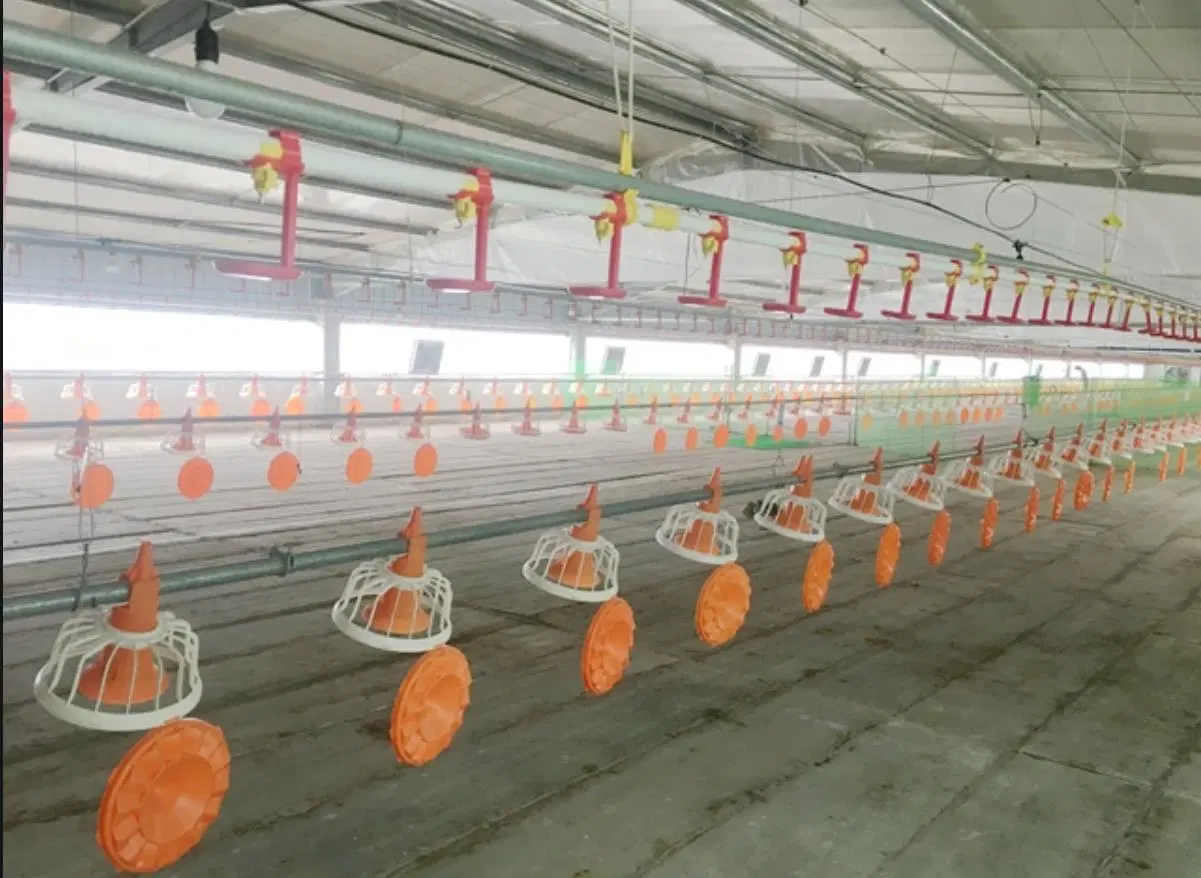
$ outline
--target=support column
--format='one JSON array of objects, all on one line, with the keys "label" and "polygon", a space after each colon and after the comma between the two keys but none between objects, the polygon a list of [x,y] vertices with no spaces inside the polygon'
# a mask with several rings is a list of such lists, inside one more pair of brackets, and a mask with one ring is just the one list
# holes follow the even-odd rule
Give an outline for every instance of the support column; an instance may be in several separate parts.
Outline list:
[{"label": "support column", "polygon": [[572,328],[570,336],[570,362],[571,374],[574,380],[583,380],[587,373],[587,334],[584,325],[576,323]]},{"label": "support column", "polygon": [[980,357],[981,371],[981,380],[987,380],[987,359],[984,355]]},{"label": "support column", "polygon": [[919,354],[919,369],[918,382],[923,383],[926,379],[927,357],[926,353],[923,352]]},{"label": "support column", "polygon": [[846,385],[849,375],[849,367],[848,363],[849,359],[849,349],[843,349],[841,353],[841,382]]},{"label": "support column", "polygon": [[335,392],[341,377],[340,342],[341,318],[337,316],[326,315],[321,318],[323,344],[322,412],[329,414],[337,413],[339,408]]},{"label": "support column", "polygon": [[1188,377],[1188,384],[1195,386],[1201,386],[1201,367],[1194,367],[1189,370]]},{"label": "support column", "polygon": [[732,384],[736,384],[741,380],[742,368],[742,342],[741,338],[735,338],[732,343],[733,357],[731,376]]}]

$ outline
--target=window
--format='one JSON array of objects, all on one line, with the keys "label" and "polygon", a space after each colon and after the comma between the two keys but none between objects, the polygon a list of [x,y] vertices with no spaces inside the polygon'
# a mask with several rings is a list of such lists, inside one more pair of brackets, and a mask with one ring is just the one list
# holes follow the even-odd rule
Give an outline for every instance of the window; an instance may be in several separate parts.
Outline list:
[{"label": "window", "polygon": [[868,356],[864,356],[859,361],[857,368],[857,377],[864,378],[869,372],[872,361],[872,357]]},{"label": "window", "polygon": [[752,372],[752,377],[757,378],[762,378],[766,376],[770,360],[770,354],[761,353],[756,356]]},{"label": "window", "polygon": [[815,356],[812,362],[809,377],[812,378],[820,378],[824,369],[825,356]]},{"label": "window", "polygon": [[937,378],[941,367],[941,359],[935,359],[928,361],[926,375],[923,377],[933,378]]},{"label": "window", "polygon": [[615,375],[621,375],[626,349],[620,346],[608,346],[605,349],[601,367],[601,374],[606,376]]},{"label": "window", "polygon": [[422,340],[417,340],[414,344],[409,371],[411,375],[428,376],[439,375],[444,343],[440,341]]}]

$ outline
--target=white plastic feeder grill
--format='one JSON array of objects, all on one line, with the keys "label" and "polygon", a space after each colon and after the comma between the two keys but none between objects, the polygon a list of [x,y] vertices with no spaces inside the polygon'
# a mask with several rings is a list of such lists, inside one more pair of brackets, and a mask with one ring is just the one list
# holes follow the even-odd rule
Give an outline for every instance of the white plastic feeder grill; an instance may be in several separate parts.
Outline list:
[{"label": "white plastic feeder grill", "polygon": [[182,454],[186,455],[203,454],[206,447],[205,438],[194,432],[193,421],[189,412],[185,417],[181,428],[178,432],[167,434],[160,442],[160,449],[169,454]]},{"label": "white plastic feeder grill", "polygon": [[151,399],[155,397],[153,386],[148,383],[141,381],[131,383],[124,397],[130,400],[135,399],[146,398]]},{"label": "white plastic feeder grill", "polygon": [[451,618],[452,596],[451,584],[442,574],[424,563],[427,538],[422,529],[421,509],[414,509],[409,522],[400,536],[408,542],[408,552],[388,559],[377,559],[362,563],[352,571],[344,591],[332,608],[331,615],[334,625],[350,638],[374,649],[402,653],[426,652],[447,642],[452,634]]},{"label": "white plastic feeder grill", "polygon": [[366,430],[357,424],[357,418],[352,417],[334,425],[329,434],[331,442],[339,445],[362,446],[366,440]]},{"label": "white plastic feeder grill", "polygon": [[77,428],[74,436],[56,441],[53,454],[57,459],[68,462],[84,464],[88,462],[99,461],[104,458],[104,443],[100,440],[91,438],[86,427]]},{"label": "white plastic feeder grill", "polygon": [[936,474],[932,474],[917,466],[903,467],[894,473],[887,486],[887,490],[896,498],[928,511],[939,512],[945,507],[946,485]]},{"label": "white plastic feeder grill", "polygon": [[[1050,450],[1041,445],[1028,449],[1025,455],[1025,459],[1029,463],[1033,473],[1037,475],[1042,475],[1056,481],[1062,478],[1061,460],[1057,446]],[[999,478],[1000,474],[993,470]]]},{"label": "white plastic feeder grill", "polygon": [[848,476],[841,479],[827,505],[836,512],[872,524],[885,526],[893,522],[893,494],[882,485],[883,461],[883,451],[878,449],[873,456],[871,463],[872,471],[862,476]]},{"label": "white plastic feeder grill", "polygon": [[836,512],[871,524],[882,525],[892,524],[894,503],[892,494],[882,486],[866,482],[860,477],[846,477],[839,482],[827,505]]},{"label": "white plastic feeder grill", "polygon": [[[1026,487],[1031,487],[1035,485],[1035,469],[1031,462],[1024,457],[1006,453],[992,458],[989,463],[988,471],[994,480],[999,480]],[[1055,479],[1059,476],[1050,476]]]},{"label": "white plastic feeder grill", "polygon": [[678,505],[670,508],[665,519],[656,532],[656,540],[660,546],[679,556],[698,563],[716,566],[737,561],[739,526],[736,519],[724,510],[713,513],[706,512],[693,505]]},{"label": "white plastic feeder grill", "polygon": [[1055,458],[1059,465],[1058,470],[1071,469],[1079,471],[1088,470],[1090,458],[1085,446],[1073,440],[1058,446],[1055,451]]},{"label": "white plastic feeder grill", "polygon": [[969,457],[952,462],[944,471],[942,479],[947,487],[968,495],[982,499],[991,499],[994,494],[994,474],[984,467],[975,465]]},{"label": "white plastic feeder grill", "polygon": [[[202,696],[198,637],[187,623],[168,612],[157,612],[157,577],[149,557],[149,545],[144,543],[134,567],[125,576],[131,581],[130,604],[110,608],[82,610],[72,615],[60,628],[47,661],[34,678],[34,697],[52,716],[77,726],[100,731],[125,732],[147,730],[191,713]],[[153,591],[135,598],[135,589],[148,585]],[[154,583],[137,581],[141,575],[153,575]],[[147,624],[130,623],[135,614]],[[148,567],[138,568],[144,556]],[[135,632],[124,627],[144,628]]]},{"label": "white plastic feeder grill", "polygon": [[378,559],[362,563],[352,571],[343,593],[333,606],[331,615],[334,625],[348,637],[374,649],[402,653],[426,652],[447,642],[452,634],[451,616],[452,592],[450,581],[438,571],[426,566],[419,577],[406,577],[393,572],[393,567],[404,555],[386,559]]},{"label": "white plastic feeder grill", "polygon": [[1186,446],[1182,434],[1178,427],[1174,425],[1170,425],[1162,430],[1163,443],[1166,447],[1174,449],[1182,449]]},{"label": "white plastic feeder grill", "polygon": [[813,457],[805,454],[799,461],[793,472],[797,480],[792,486],[770,490],[758,506],[752,519],[761,527],[786,538],[805,543],[815,543],[824,540],[827,513],[825,506],[811,496],[813,480]]},{"label": "white plastic feeder grill", "polygon": [[671,507],[655,535],[659,545],[673,554],[698,563],[716,566],[737,561],[739,525],[734,517],[720,508],[722,496],[720,469],[714,472],[707,487],[711,495],[710,499],[694,505],[684,504]]},{"label": "white plastic feeder grill", "polygon": [[825,505],[815,498],[798,497],[790,488],[778,488],[768,492],[760,503],[753,519],[759,526],[785,538],[806,543],[818,543],[824,539],[828,513]]},{"label": "white plastic feeder grill", "polygon": [[257,449],[270,452],[275,452],[290,449],[291,445],[291,440],[290,436],[277,429],[270,428],[264,431],[252,433],[250,440],[251,445]]},{"label": "white plastic feeder grill", "polygon": [[[75,399],[88,400],[92,399],[89,387],[85,384],[75,381],[65,384],[60,392],[60,399]],[[22,398],[17,396],[14,392],[14,398]]]},{"label": "white plastic feeder grill", "polygon": [[593,542],[576,539],[569,528],[544,533],[538,540],[531,555],[521,568],[524,578],[542,591],[563,599],[587,603],[601,603],[618,594],[619,552],[611,542],[599,535]]},{"label": "white plastic feeder grill", "polygon": [[1108,437],[1099,435],[1088,443],[1087,449],[1089,465],[1095,465],[1105,467],[1113,466],[1113,460],[1110,453],[1112,444]]}]

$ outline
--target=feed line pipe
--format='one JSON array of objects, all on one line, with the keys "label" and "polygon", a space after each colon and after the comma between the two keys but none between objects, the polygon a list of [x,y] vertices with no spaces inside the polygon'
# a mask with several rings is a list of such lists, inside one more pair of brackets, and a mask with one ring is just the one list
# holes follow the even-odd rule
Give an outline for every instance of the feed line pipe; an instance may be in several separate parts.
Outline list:
[{"label": "feed line pipe", "polygon": [[[396,120],[136,54],[110,46],[95,44],[15,22],[5,23],[3,47],[4,56],[103,76],[164,93],[209,100],[315,133],[322,132],[404,152],[560,185],[581,186],[601,191],[622,192],[635,185],[642,196],[662,203],[791,230],[798,230],[899,251],[936,255],[971,263],[977,256],[971,249],[899,235],[639,179],[570,162],[409,125]],[[1068,273],[1082,281],[1114,286],[1114,279],[1090,271],[1065,271],[1064,267],[1024,261],[997,254],[988,256],[992,263],[1010,268],[1057,275]],[[1185,304],[1138,285],[1123,283],[1125,289],[1178,305]]]},{"label": "feed line pipe", "polygon": [[[361,542],[300,552],[274,546],[265,558],[166,574],[161,577],[160,593],[167,594],[211,588],[270,577],[285,577],[294,573],[334,568],[407,552],[407,540],[395,538]],[[3,621],[10,621],[94,606],[122,603],[128,599],[128,583],[117,581],[79,589],[71,588],[3,599]],[[428,548],[433,549],[568,526],[585,521],[579,508],[441,530],[428,535]],[[698,503],[710,498],[708,490],[695,490],[607,504],[603,509],[607,518],[658,510],[679,504]],[[726,496],[758,493],[781,485],[782,476],[727,485],[723,489]],[[815,480],[867,473],[872,469],[870,463],[851,467],[829,468],[814,475]],[[886,463],[885,470],[923,464],[930,458],[923,456]],[[940,460],[951,460],[973,456],[975,449],[942,455]],[[991,454],[1012,447],[1012,442],[985,450]]]}]

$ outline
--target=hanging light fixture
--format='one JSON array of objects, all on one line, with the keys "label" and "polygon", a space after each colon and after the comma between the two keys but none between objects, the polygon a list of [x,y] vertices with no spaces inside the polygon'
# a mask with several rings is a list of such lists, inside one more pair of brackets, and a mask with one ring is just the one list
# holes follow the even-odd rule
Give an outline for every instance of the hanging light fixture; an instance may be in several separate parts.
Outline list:
[{"label": "hanging light fixture", "polygon": [[[194,44],[196,69],[213,74],[218,71],[219,56],[219,37],[207,18],[196,31]],[[189,111],[202,119],[213,120],[220,118],[225,110],[224,104],[192,97],[186,97],[185,102]]]}]

